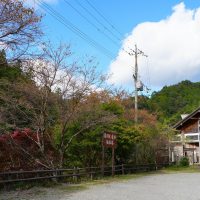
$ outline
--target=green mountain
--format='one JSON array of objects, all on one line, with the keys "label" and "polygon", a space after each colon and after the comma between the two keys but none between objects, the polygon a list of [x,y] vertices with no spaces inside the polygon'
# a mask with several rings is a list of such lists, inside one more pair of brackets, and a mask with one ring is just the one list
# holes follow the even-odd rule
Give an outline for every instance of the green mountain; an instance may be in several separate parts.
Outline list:
[{"label": "green mountain", "polygon": [[150,99],[147,100],[147,109],[157,114],[160,121],[163,122],[167,123],[172,125],[182,118],[179,116],[182,114],[186,114],[190,113],[200,106],[200,82],[194,82],[196,83],[186,80],[175,85],[163,87],[161,91],[153,93]]}]

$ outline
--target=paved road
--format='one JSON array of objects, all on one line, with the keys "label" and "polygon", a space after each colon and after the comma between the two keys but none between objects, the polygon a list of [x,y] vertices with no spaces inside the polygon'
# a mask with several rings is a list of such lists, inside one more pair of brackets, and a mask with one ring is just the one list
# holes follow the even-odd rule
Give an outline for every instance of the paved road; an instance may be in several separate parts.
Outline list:
[{"label": "paved road", "polygon": [[27,193],[20,192],[16,195],[14,192],[5,194],[1,193],[0,199],[21,199],[48,200],[110,200],[200,200],[200,173],[179,173],[177,174],[161,174],[146,176],[131,180],[100,185],[93,186],[88,189],[70,194],[63,190],[55,189],[46,189],[46,191],[38,192],[31,190]]},{"label": "paved road", "polygon": [[99,186],[94,188],[90,188],[89,190],[73,194],[68,200],[102,200],[106,199],[113,200],[200,200],[200,174],[190,173],[192,174],[181,173],[183,174],[172,174],[156,175],[146,176],[138,179],[125,182]]}]

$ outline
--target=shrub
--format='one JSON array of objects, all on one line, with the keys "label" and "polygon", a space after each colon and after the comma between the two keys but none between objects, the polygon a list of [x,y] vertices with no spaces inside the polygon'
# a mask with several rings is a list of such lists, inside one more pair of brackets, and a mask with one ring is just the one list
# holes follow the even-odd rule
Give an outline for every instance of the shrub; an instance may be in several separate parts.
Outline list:
[{"label": "shrub", "polygon": [[182,157],[180,160],[179,165],[182,166],[189,166],[189,161],[188,157]]}]

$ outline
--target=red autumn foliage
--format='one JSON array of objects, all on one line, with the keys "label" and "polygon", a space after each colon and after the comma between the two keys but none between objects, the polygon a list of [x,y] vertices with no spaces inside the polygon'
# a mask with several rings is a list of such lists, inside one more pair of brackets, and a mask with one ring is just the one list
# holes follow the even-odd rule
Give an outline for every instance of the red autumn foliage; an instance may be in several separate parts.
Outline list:
[{"label": "red autumn foliage", "polygon": [[[40,153],[37,144],[37,134],[32,131],[29,129],[25,129],[23,130],[16,130],[8,134],[6,134],[0,135],[0,171],[21,170],[26,170],[39,169],[44,168],[38,164],[34,162],[34,159],[44,159]],[[56,158],[55,152],[53,148],[50,144],[46,138],[46,149],[45,151],[46,157],[45,159],[49,159],[53,160],[55,156]],[[33,159],[30,158],[35,158]]]}]

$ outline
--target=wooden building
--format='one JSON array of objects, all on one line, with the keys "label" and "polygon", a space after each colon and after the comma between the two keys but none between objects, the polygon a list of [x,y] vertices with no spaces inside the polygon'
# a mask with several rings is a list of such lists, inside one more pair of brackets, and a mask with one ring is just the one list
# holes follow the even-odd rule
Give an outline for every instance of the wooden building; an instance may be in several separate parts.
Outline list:
[{"label": "wooden building", "polygon": [[190,114],[186,115],[182,115],[182,120],[181,120],[173,126],[175,127],[173,128],[177,130],[177,133],[171,142],[170,154],[170,158],[171,162],[177,162],[179,161],[181,157],[185,156],[189,158],[190,164],[199,163],[200,163],[200,107]]}]

